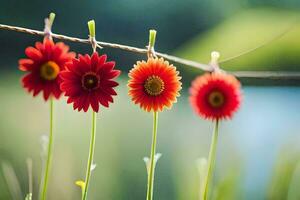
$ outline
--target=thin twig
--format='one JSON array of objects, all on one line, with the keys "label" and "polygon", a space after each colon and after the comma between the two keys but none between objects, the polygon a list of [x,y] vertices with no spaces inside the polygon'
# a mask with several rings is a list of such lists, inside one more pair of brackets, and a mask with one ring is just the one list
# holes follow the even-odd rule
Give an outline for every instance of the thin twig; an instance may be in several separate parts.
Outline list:
[{"label": "thin twig", "polygon": [[282,32],[280,32],[273,37],[270,38],[264,42],[260,45],[253,48],[247,50],[238,54],[222,60],[218,63],[222,64],[237,58],[250,53],[259,49],[266,46],[267,45],[281,38],[286,34],[292,30],[296,25],[297,24],[299,23],[299,19],[298,18],[293,22]]}]

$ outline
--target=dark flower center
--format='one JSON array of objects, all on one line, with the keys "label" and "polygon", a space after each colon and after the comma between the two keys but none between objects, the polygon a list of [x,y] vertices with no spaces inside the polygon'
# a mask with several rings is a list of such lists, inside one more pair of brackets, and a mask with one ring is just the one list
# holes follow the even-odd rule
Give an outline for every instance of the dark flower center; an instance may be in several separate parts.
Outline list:
[{"label": "dark flower center", "polygon": [[56,79],[56,78],[58,75],[60,71],[60,69],[58,65],[54,62],[53,61],[49,61],[41,65],[40,70],[40,75],[43,79],[48,80],[52,80]]},{"label": "dark flower center", "polygon": [[164,90],[164,84],[163,80],[160,77],[153,75],[149,77],[148,77],[146,81],[145,82],[144,86],[146,93],[150,95],[151,96],[157,96],[161,94]]},{"label": "dark flower center", "polygon": [[100,83],[100,78],[96,73],[92,72],[89,72],[85,74],[82,78],[82,87],[87,90],[93,90],[98,88]]},{"label": "dark flower center", "polygon": [[218,91],[215,91],[211,92],[208,96],[208,102],[212,107],[217,108],[218,108],[224,105],[225,101],[225,99],[224,94]]}]

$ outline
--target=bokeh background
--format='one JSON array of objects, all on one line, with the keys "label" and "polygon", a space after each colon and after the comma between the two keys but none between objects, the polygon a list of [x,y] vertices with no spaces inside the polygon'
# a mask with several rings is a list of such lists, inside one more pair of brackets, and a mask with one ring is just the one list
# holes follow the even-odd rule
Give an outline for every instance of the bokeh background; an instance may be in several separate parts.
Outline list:
[{"label": "bokeh background", "polygon": [[[42,30],[44,18],[51,12],[57,13],[52,32],[83,38],[88,38],[87,21],[94,18],[96,22],[98,40],[143,47],[147,44],[149,28],[158,30],[156,46],[156,50],[205,63],[209,62],[210,52],[214,50],[221,51],[221,61],[258,46],[289,29],[289,32],[278,39],[259,49],[245,55],[222,63],[222,67],[227,70],[280,71],[296,72],[300,70],[300,25],[296,22],[300,15],[300,0],[160,0],[142,1],[134,0],[46,1],[30,0],[26,1],[16,0],[5,1],[0,0],[0,23]],[[214,187],[211,199],[226,200],[242,199],[249,200],[300,200],[300,151],[299,147],[300,135],[299,121],[300,117],[300,93],[299,82],[279,81],[243,81],[243,105],[232,121],[225,121],[221,123]],[[0,30],[0,185],[0,200],[23,199],[28,191],[28,176],[25,159],[31,158],[33,162],[33,178],[34,194],[33,199],[37,199],[42,166],[43,136],[48,134],[49,105],[40,98],[33,98],[22,89],[19,81],[22,74],[17,67],[18,59],[24,57],[24,48],[43,38],[26,34]],[[129,100],[126,87],[127,73],[136,60],[145,59],[145,56],[114,49],[102,49],[100,53],[107,53],[110,59],[117,61],[117,67],[123,71],[115,103],[108,109],[102,109],[97,118],[97,134],[95,162],[97,166],[93,172],[88,199],[121,200],[136,200],[145,199],[146,191],[146,169],[142,158],[150,154],[152,115],[142,111]],[[199,173],[197,167],[197,160],[202,157],[207,157],[213,124],[197,117],[189,106],[188,97],[188,88],[192,79],[203,72],[185,66],[177,65],[183,77],[183,87],[182,94],[173,109],[159,114],[158,151],[163,154],[157,165],[154,191],[156,200],[199,200]],[[55,135],[53,164],[49,187],[49,199],[58,200],[80,199],[81,190],[75,184],[75,180],[84,179],[90,134],[91,114],[74,112],[63,97],[59,102],[55,102]],[[66,42],[73,50],[83,54],[92,52],[89,45]]]}]

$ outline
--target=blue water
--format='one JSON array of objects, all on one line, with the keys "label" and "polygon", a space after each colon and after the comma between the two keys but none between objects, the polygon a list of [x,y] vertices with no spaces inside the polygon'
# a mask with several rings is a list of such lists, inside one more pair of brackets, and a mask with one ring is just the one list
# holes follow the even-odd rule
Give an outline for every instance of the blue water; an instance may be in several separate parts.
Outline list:
[{"label": "blue water", "polygon": [[300,140],[300,87],[248,87],[244,89],[244,99],[242,107],[240,111],[234,119],[234,125],[236,143],[239,147],[241,154],[245,156],[246,160],[245,166],[245,184],[244,188],[246,192],[247,199],[264,199],[265,192],[270,181],[271,176],[273,172],[273,166],[276,162],[279,151],[280,151],[289,144],[297,146]]}]

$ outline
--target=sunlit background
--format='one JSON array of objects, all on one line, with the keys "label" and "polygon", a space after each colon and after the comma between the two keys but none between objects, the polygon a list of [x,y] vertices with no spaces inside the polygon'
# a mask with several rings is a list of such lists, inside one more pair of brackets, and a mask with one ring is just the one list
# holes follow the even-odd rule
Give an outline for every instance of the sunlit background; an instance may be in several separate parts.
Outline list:
[{"label": "sunlit background", "polygon": [[[86,39],[88,34],[87,21],[95,18],[97,39],[103,41],[125,44],[144,48],[148,41],[148,31],[151,27],[157,30],[156,50],[204,63],[209,62],[210,52],[217,49],[221,54],[222,67],[227,70],[237,70],[300,71],[300,24],[296,22],[300,15],[300,0],[159,0],[143,1],[139,0],[47,1],[30,0],[26,1],[1,1],[0,9],[0,23],[42,30],[44,18],[51,12],[57,13],[52,32]],[[243,80],[243,105],[233,120],[221,123],[213,190],[211,200],[300,200],[300,129],[299,125],[300,115],[300,83],[296,81],[269,81]],[[0,30],[0,171],[0,200],[23,199],[28,191],[28,177],[26,159],[31,158],[33,162],[33,178],[34,194],[33,199],[37,199],[42,166],[43,142],[43,135],[48,135],[49,125],[49,105],[43,101],[42,97],[34,98],[23,90],[19,81],[22,73],[18,71],[18,59],[24,57],[24,48],[43,38],[26,34]],[[106,48],[98,51],[108,54],[109,59],[116,60],[117,66],[123,73],[117,90],[119,94],[109,109],[103,108],[98,115],[96,150],[95,162],[97,166],[93,172],[89,193],[89,199],[117,200],[140,200],[146,198],[146,168],[142,158],[150,154],[152,115],[141,110],[131,102],[127,94],[127,73],[135,62],[146,57],[135,53]],[[203,71],[176,64],[183,77],[183,88],[182,95],[172,109],[159,114],[158,144],[157,149],[162,155],[156,167],[154,194],[156,200],[199,200],[199,173],[197,167],[197,160],[208,155],[213,124],[200,118],[193,113],[188,101],[188,88],[192,79]],[[77,113],[62,99],[55,103],[55,129],[54,154],[48,194],[50,200],[73,200],[80,199],[81,191],[75,184],[76,180],[84,179],[90,134],[91,113]],[[91,45],[66,42],[73,51],[84,54],[92,52]],[[226,60],[265,43],[271,41],[263,47],[235,59]],[[284,33],[283,37],[276,37]]]}]

